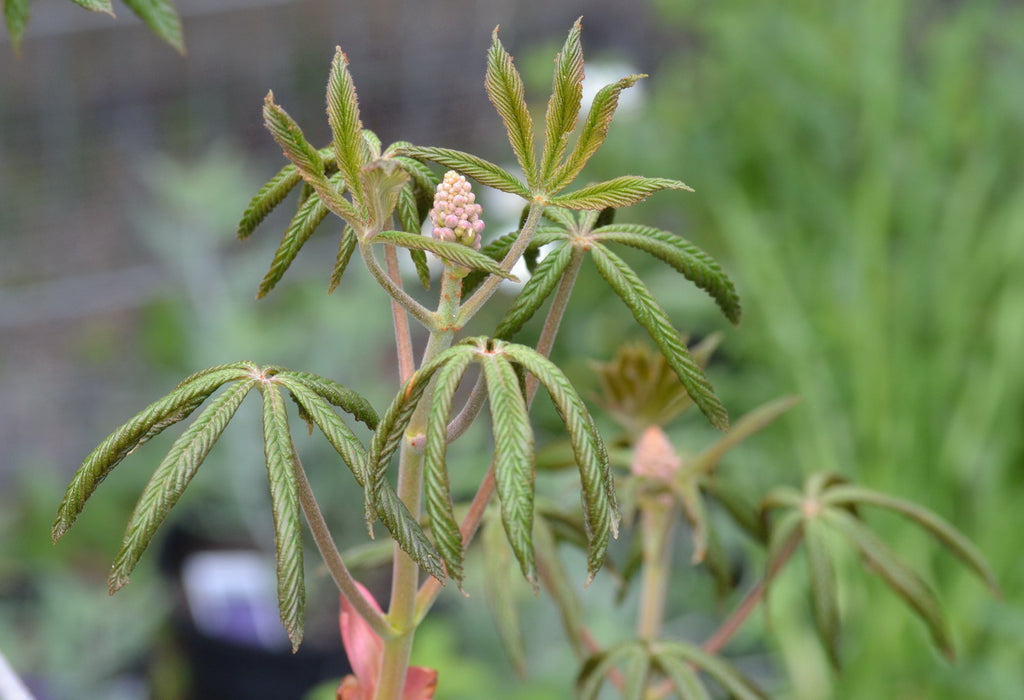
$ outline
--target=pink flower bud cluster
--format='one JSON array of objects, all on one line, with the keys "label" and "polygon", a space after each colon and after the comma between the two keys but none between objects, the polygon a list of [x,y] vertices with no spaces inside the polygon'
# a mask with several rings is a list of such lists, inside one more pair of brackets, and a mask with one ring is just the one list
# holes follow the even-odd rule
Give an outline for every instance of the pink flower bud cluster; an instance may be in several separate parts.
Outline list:
[{"label": "pink flower bud cluster", "polygon": [[481,246],[481,235],[486,225],[480,217],[483,208],[475,202],[475,197],[470,184],[465,177],[453,171],[448,171],[436,190],[433,209],[429,213],[434,226],[433,237],[439,240],[461,243],[479,250]]}]

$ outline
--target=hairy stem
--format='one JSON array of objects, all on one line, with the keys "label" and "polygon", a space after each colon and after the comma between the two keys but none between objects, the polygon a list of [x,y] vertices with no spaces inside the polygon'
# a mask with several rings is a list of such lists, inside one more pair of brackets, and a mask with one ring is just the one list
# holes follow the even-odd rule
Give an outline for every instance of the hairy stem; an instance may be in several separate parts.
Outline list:
[{"label": "hairy stem", "polygon": [[320,554],[339,590],[377,634],[386,639],[394,633],[382,614],[371,605],[356,585],[355,581],[344,562],[331,535],[327,524],[310,485],[304,469],[296,456],[296,478],[300,504]]},{"label": "hairy stem", "polygon": [[[407,313],[404,308],[396,299],[392,298],[391,303],[395,335],[400,380],[403,385],[413,375],[415,362],[413,353],[411,336]],[[394,246],[385,244],[384,248],[388,276],[398,289],[402,289],[401,274],[396,251]]]},{"label": "hairy stem", "polygon": [[[386,639],[379,683],[374,700],[401,700],[417,623],[416,602],[419,583],[419,567],[395,542],[394,548],[391,598],[387,619],[394,631],[391,639]],[[423,453],[421,448],[414,448],[409,438],[424,432],[431,391],[429,387],[411,418],[401,447],[397,494],[414,518],[419,518],[423,475]],[[445,265],[435,326],[430,335],[420,365],[425,364],[451,345],[454,334],[454,320],[461,294],[461,278],[455,275],[451,266]]]},{"label": "hairy stem", "polygon": [[399,304],[425,327],[432,328],[435,322],[433,314],[409,295],[402,287],[398,286],[381,266],[374,255],[372,248],[372,243],[360,240],[358,247],[361,255],[367,268],[378,283],[391,297],[393,301]]}]

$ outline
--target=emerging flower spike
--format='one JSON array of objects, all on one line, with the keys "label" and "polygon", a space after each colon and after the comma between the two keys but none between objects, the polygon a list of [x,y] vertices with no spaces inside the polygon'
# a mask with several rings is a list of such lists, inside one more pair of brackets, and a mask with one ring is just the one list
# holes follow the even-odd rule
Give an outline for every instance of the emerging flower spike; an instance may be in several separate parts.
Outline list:
[{"label": "emerging flower spike", "polygon": [[437,188],[430,216],[433,226],[433,237],[438,240],[460,243],[478,250],[481,246],[481,235],[485,227],[484,221],[480,217],[483,208],[475,202],[475,196],[467,179],[454,171],[447,171]]},{"label": "emerging flower spike", "polygon": [[[363,618],[358,614],[345,597],[341,595],[341,609],[339,618],[342,640],[354,673],[344,678],[337,691],[337,700],[372,700],[379,684],[384,650],[384,642]],[[437,670],[420,667],[409,667],[401,700],[432,700],[437,684]],[[356,583],[369,602],[380,611],[379,606],[371,594],[361,585]]]}]

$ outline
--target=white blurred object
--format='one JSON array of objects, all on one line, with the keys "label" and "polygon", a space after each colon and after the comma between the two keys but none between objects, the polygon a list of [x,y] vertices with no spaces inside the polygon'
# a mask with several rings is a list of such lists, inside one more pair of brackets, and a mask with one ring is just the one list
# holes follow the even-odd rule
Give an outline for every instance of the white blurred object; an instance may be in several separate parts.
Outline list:
[{"label": "white blurred object", "polygon": [[257,552],[242,550],[218,550],[200,552],[189,556],[183,567],[182,578],[189,610],[197,628],[207,635],[273,650],[288,646],[288,641],[280,620],[276,596],[276,580],[273,563]]}]

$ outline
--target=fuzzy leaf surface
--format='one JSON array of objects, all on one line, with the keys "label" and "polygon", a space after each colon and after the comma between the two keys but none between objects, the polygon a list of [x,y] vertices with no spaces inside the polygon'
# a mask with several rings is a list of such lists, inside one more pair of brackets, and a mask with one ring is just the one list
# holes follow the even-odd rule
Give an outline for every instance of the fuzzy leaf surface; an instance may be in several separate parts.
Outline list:
[{"label": "fuzzy leaf surface", "polygon": [[349,467],[360,486],[365,485],[365,448],[355,435],[333,410],[330,403],[292,373],[280,373],[273,378],[274,382],[287,388],[302,411],[321,431],[328,441]]},{"label": "fuzzy leaf surface", "polygon": [[531,195],[529,188],[513,175],[499,166],[474,155],[453,149],[430,147],[402,147],[397,153],[419,159],[429,160],[459,172],[489,187],[530,199]]},{"label": "fuzzy leaf surface", "polygon": [[463,578],[463,542],[458,522],[455,515],[446,460],[447,452],[447,425],[449,420],[452,400],[467,367],[474,360],[475,352],[471,347],[465,347],[437,371],[427,420],[426,437],[424,451],[424,502],[436,546],[445,563],[447,573],[461,585]]},{"label": "fuzzy leaf surface", "polygon": [[570,31],[562,48],[556,58],[552,86],[552,93],[548,103],[545,119],[545,138],[540,167],[540,181],[546,185],[554,171],[564,158],[568,140],[575,128],[582,100],[582,83],[584,76],[583,54],[580,40],[581,20],[577,19]]},{"label": "fuzzy leaf surface", "polygon": [[185,48],[181,22],[173,3],[168,0],[123,0],[124,4],[130,8],[155,34],[182,54],[186,53]]},{"label": "fuzzy leaf surface", "polygon": [[537,575],[533,546],[533,518],[535,469],[534,462],[533,435],[518,378],[508,361],[493,354],[482,354],[480,358],[488,392],[494,440],[494,468],[496,491],[500,500],[502,521],[510,545],[519,563],[523,575],[536,589]]},{"label": "fuzzy leaf surface", "polygon": [[514,276],[502,269],[498,263],[482,253],[460,243],[442,241],[430,237],[399,231],[383,231],[375,237],[374,241],[389,243],[403,248],[424,250],[431,252],[448,261],[473,269],[481,270],[507,279],[516,280]]},{"label": "fuzzy leaf surface", "polygon": [[608,208],[616,209],[636,204],[656,192],[668,189],[693,191],[688,186],[677,180],[626,175],[609,180],[588,185],[572,192],[549,198],[549,205],[575,210],[600,210]]},{"label": "fuzzy leaf surface", "polygon": [[274,255],[270,268],[259,285],[257,299],[263,298],[273,289],[294,260],[301,248],[327,216],[329,211],[315,191],[301,205],[289,224],[279,246]]},{"label": "fuzzy leaf surface", "polygon": [[92,451],[74,475],[66,491],[52,528],[52,537],[55,542],[63,536],[81,512],[85,502],[99,484],[122,459],[168,427],[185,419],[223,384],[246,377],[256,366],[249,363],[237,363],[208,373],[199,373],[177,387],[168,395],[151,404],[111,434]]},{"label": "fuzzy leaf surface", "polygon": [[611,471],[606,450],[596,425],[581,398],[564,374],[555,364],[532,349],[521,345],[506,345],[502,351],[536,377],[549,394],[567,430],[579,470],[582,487],[581,498],[588,541],[588,583],[603,564],[610,536],[617,535],[618,516]]},{"label": "fuzzy leaf surface", "polygon": [[599,272],[630,310],[635,318],[647,331],[663,353],[696,405],[715,427],[724,431],[728,429],[728,418],[727,413],[700,367],[688,352],[664,311],[653,298],[647,288],[632,269],[619,257],[597,242],[591,249],[591,254]]},{"label": "fuzzy leaf surface", "polygon": [[324,182],[324,163],[319,153],[306,139],[301,129],[288,113],[273,101],[273,93],[269,92],[265,99],[263,113],[265,125],[282,149],[285,155],[297,168],[303,179],[315,186]]},{"label": "fuzzy leaf surface", "polygon": [[622,90],[632,86],[645,75],[638,74],[628,76],[599,90],[592,103],[576,144],[566,161],[558,168],[547,183],[547,191],[552,193],[560,191],[575,179],[593,154],[597,151],[604,142]]},{"label": "fuzzy leaf surface", "polygon": [[263,185],[247,206],[238,225],[237,234],[240,239],[244,239],[251,235],[255,229],[278,204],[283,201],[295,186],[302,182],[302,178],[294,164],[289,164],[280,170],[276,175]]},{"label": "fuzzy leaf surface", "polygon": [[127,526],[123,540],[109,577],[109,587],[112,594],[126,584],[139,559],[168,513],[177,502],[255,382],[254,378],[237,383],[214,400],[173,444],[142,492]]},{"label": "fuzzy leaf surface", "polygon": [[293,653],[300,646],[303,634],[305,595],[301,517],[296,472],[299,467],[289,428],[286,408],[283,397],[274,386],[262,386],[264,446],[275,533],[278,602],[281,620],[292,644]]},{"label": "fuzzy leaf surface", "polygon": [[487,56],[487,66],[485,80],[485,88],[489,98],[505,125],[509,141],[531,189],[535,189],[538,183],[532,120],[526,103],[523,81],[513,62],[511,55],[506,51],[498,38],[497,27],[492,34],[492,43]]},{"label": "fuzzy leaf surface", "polygon": [[335,264],[329,282],[328,293],[332,293],[340,283],[341,279],[345,272],[358,243],[358,237],[351,225],[346,225],[341,238]]},{"label": "fuzzy leaf surface", "polygon": [[523,286],[513,303],[506,312],[494,333],[495,338],[506,340],[511,339],[535,313],[556,288],[573,255],[573,246],[563,245],[551,251],[538,265],[531,276]]},{"label": "fuzzy leaf surface", "polygon": [[597,228],[591,234],[594,239],[606,242],[615,242],[645,251],[667,263],[712,297],[725,315],[734,325],[739,323],[741,312],[739,297],[732,281],[714,259],[695,245],[685,239],[668,232],[641,225],[620,225]]},{"label": "fuzzy leaf surface", "polygon": [[331,64],[326,95],[328,119],[333,137],[333,145],[338,167],[347,189],[352,193],[354,202],[361,206],[364,202],[364,190],[360,175],[360,170],[363,164],[363,144],[362,127],[355,87],[348,69],[348,59],[338,46]]}]

